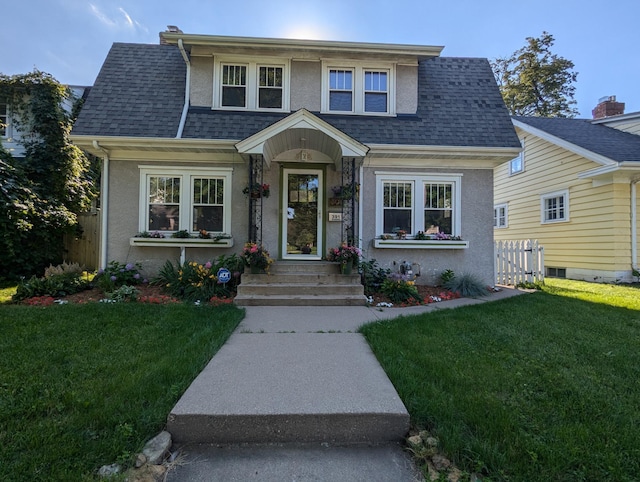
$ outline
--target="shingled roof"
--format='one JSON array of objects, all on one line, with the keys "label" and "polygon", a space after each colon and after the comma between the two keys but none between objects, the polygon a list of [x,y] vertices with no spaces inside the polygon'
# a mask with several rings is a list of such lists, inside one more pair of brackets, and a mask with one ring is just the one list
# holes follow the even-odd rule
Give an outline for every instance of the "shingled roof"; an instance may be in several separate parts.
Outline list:
[{"label": "shingled roof", "polygon": [[[489,63],[486,59],[433,57],[419,63],[419,105],[416,115],[399,115],[395,117],[365,116],[347,116],[314,113],[327,122],[362,143],[439,146],[520,147],[518,140],[494,79]],[[75,125],[73,135],[144,137],[175,137],[184,101],[185,64],[177,47],[164,45],[116,44],[112,47]],[[198,139],[243,140],[287,116],[282,113],[213,110],[209,108],[190,107],[182,137]]]},{"label": "shingled roof", "polygon": [[582,148],[618,162],[635,161],[640,162],[640,136],[632,134],[601,124],[594,124],[591,119],[550,118],[517,116],[513,119]]}]

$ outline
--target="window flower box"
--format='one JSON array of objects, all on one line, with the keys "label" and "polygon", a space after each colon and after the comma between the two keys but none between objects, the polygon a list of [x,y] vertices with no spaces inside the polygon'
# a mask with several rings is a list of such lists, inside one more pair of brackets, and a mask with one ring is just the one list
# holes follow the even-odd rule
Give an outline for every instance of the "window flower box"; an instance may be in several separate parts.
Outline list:
[{"label": "window flower box", "polygon": [[374,240],[374,247],[381,249],[464,249],[468,249],[469,245],[469,241],[460,240],[428,239],[406,239],[388,238],[386,239],[378,238]]},{"label": "window flower box", "polygon": [[233,237],[230,237],[205,239],[195,238],[173,238],[169,237],[165,238],[135,237],[130,238],[130,245],[138,247],[176,247],[181,248],[185,247],[192,248],[228,248],[234,245]]}]

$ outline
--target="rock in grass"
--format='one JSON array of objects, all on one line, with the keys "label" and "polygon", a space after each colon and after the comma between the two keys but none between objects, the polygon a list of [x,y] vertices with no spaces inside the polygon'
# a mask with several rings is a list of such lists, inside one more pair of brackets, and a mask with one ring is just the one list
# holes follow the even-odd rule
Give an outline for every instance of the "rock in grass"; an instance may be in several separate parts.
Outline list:
[{"label": "rock in grass", "polygon": [[101,477],[111,477],[121,472],[122,467],[118,464],[113,464],[109,465],[105,465],[99,468],[98,475]]},{"label": "rock in grass", "polygon": [[155,437],[148,441],[142,452],[147,459],[147,464],[154,465],[161,463],[165,455],[168,451],[172,443],[171,435],[168,431],[163,431]]},{"label": "rock in grass", "polygon": [[415,435],[408,438],[407,441],[413,448],[418,447],[422,445],[422,439],[419,435]]}]

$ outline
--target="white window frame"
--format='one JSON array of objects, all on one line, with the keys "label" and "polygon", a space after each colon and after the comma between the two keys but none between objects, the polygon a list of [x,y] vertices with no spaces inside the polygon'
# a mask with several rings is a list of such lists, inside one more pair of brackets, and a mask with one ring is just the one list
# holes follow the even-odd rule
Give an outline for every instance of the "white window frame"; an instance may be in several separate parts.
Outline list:
[{"label": "white window frame", "polygon": [[420,231],[425,231],[424,218],[425,202],[424,185],[428,183],[438,183],[443,184],[450,183],[452,187],[452,200],[453,204],[452,215],[452,236],[461,236],[461,208],[462,174],[454,173],[449,174],[429,173],[404,173],[400,174],[392,172],[376,172],[376,196],[377,200],[376,207],[376,237],[385,234],[395,234],[384,232],[384,211],[383,206],[384,182],[398,182],[413,183],[413,189],[411,222],[412,232],[406,234],[409,239],[414,236]]},{"label": "white window frame", "polygon": [[[389,116],[396,115],[396,71],[395,64],[389,63],[373,64],[366,62],[325,60],[322,63],[322,81],[321,112],[329,114],[346,114],[380,116]],[[349,70],[353,71],[353,103],[351,111],[340,111],[330,110],[330,86],[329,82],[330,76],[330,71],[335,69],[342,70]],[[365,72],[383,72],[387,73],[387,112],[369,112],[365,111]]]},{"label": "white window frame", "polygon": [[140,175],[139,218],[139,232],[149,231],[149,222],[148,205],[149,195],[148,190],[150,177],[167,177],[180,178],[181,188],[179,206],[180,212],[178,229],[174,231],[163,231],[163,233],[169,235],[179,230],[185,230],[193,234],[198,234],[193,229],[193,218],[194,204],[193,200],[194,182],[196,178],[220,178],[224,180],[223,208],[223,230],[215,234],[231,234],[232,172],[233,168],[208,168],[210,169],[184,167],[179,169],[156,166],[139,165]]},{"label": "white window frame", "polygon": [[[363,109],[364,113],[369,115],[384,114],[388,114],[389,110],[390,98],[389,86],[390,80],[390,73],[389,69],[377,69],[370,68],[366,69],[363,69]],[[366,98],[367,94],[382,94],[383,92],[386,96],[386,108],[384,112],[370,111],[366,111]],[[386,90],[382,91],[381,90],[369,89],[366,88],[366,74],[368,73],[378,74],[382,73],[386,74],[387,81],[386,84]]]},{"label": "white window frame", "polygon": [[[568,188],[564,190],[556,191],[542,194],[540,197],[541,224],[550,224],[564,222],[569,222],[569,193]],[[555,198],[562,199],[563,201],[564,216],[561,218],[551,219],[547,219],[546,215],[547,213],[547,207],[546,209],[547,200],[553,199]]]},{"label": "white window frame", "polygon": [[[225,62],[220,64],[220,74],[219,99],[221,107],[227,109],[246,109],[248,105],[249,93],[249,66],[245,63],[236,62],[238,63]],[[222,106],[224,87],[236,88],[243,87],[245,91],[245,101],[243,106]],[[225,67],[240,68],[245,68],[245,84],[225,84],[223,75]]]},{"label": "white window frame", "polygon": [[11,137],[10,111],[8,102],[2,101],[0,104],[1,105],[5,106],[5,114],[0,117],[0,123],[5,124],[4,133],[0,132],[0,137],[6,139]]},{"label": "white window frame", "polygon": [[[493,227],[497,229],[501,229],[508,228],[508,203],[501,203],[503,204],[498,204],[494,206],[494,222]],[[502,214],[499,212],[502,211]]]},{"label": "white window frame", "polygon": [[[518,156],[514,158],[509,161],[509,174],[510,176],[519,174],[525,171],[525,158],[524,151],[525,143],[524,139],[520,139],[521,147],[521,151]],[[514,167],[519,165],[519,168]]]},{"label": "white window frame", "polygon": [[[230,110],[241,110],[275,112],[286,112],[290,110],[290,59],[263,57],[257,58],[245,56],[233,56],[231,57],[215,57],[214,62],[213,85],[213,109]],[[244,107],[226,106],[222,106],[222,74],[224,65],[242,65],[247,67],[246,86],[246,103]],[[282,108],[263,108],[259,107],[259,77],[260,67],[272,67],[282,68]]]}]

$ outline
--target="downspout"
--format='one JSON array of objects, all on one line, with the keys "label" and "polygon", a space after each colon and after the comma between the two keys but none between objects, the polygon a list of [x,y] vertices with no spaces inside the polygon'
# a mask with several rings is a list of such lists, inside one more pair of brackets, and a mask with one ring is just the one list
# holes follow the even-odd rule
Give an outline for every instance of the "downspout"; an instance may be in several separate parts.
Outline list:
[{"label": "downspout", "polygon": [[631,180],[631,239],[632,269],[638,269],[637,246],[637,184],[640,179]]},{"label": "downspout", "polygon": [[94,149],[104,152],[102,175],[101,198],[101,225],[100,248],[100,269],[105,269],[107,265],[107,236],[109,197],[109,153],[106,149],[99,145],[98,141],[94,139],[93,143]]},{"label": "downspout", "polygon": [[176,137],[178,139],[182,137],[183,132],[187,117],[190,100],[190,84],[191,68],[190,61],[186,52],[184,48],[182,39],[178,39],[178,46],[185,62],[186,66],[186,72],[184,104]]},{"label": "downspout", "polygon": [[364,171],[363,166],[364,162],[361,162],[359,169],[359,180],[361,188],[358,192],[359,197],[358,202],[358,247],[361,251],[363,248],[363,228],[362,224],[363,214],[363,205],[362,201],[363,193],[362,185],[363,181],[363,173]]}]

